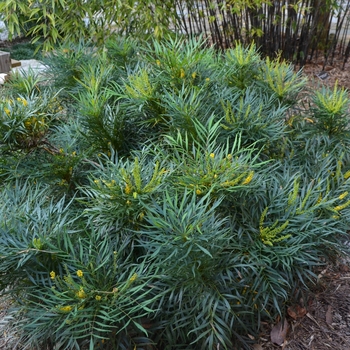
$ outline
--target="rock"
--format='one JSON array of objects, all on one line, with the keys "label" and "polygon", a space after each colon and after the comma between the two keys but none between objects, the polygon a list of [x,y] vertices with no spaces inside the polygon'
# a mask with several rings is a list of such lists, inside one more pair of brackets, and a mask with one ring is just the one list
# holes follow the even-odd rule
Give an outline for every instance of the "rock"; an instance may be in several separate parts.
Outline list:
[{"label": "rock", "polygon": [[21,66],[13,68],[12,67],[12,72],[27,73],[31,70],[35,73],[44,71],[46,68],[44,64],[43,65],[40,61],[33,59],[29,59],[31,60],[21,60]]},{"label": "rock", "polygon": [[8,74],[6,73],[0,73],[0,85],[3,85],[6,81],[8,77]]},{"label": "rock", "polygon": [[6,26],[4,22],[2,21],[0,21],[0,41],[3,41],[8,40],[8,31]]}]

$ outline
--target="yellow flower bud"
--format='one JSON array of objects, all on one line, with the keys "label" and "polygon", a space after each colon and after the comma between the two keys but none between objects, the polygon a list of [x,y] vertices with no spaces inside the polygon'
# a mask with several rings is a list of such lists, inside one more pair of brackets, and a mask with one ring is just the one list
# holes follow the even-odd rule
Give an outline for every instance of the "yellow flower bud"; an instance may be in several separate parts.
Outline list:
[{"label": "yellow flower bud", "polygon": [[247,177],[243,182],[242,185],[246,185],[250,183],[252,181],[254,174],[254,173],[252,170]]},{"label": "yellow flower bud", "polygon": [[81,287],[80,289],[76,294],[77,297],[81,299],[83,299],[87,297],[87,296],[83,288]]},{"label": "yellow flower bud", "polygon": [[181,68],[180,73],[180,77],[181,79],[185,78],[185,72],[183,68]]},{"label": "yellow flower bud", "polygon": [[63,306],[59,308],[60,311],[68,313],[69,312],[73,309],[73,307],[69,305],[67,306]]},{"label": "yellow flower bud", "polygon": [[134,282],[137,278],[138,277],[137,273],[134,273],[130,279],[129,280],[130,282]]}]

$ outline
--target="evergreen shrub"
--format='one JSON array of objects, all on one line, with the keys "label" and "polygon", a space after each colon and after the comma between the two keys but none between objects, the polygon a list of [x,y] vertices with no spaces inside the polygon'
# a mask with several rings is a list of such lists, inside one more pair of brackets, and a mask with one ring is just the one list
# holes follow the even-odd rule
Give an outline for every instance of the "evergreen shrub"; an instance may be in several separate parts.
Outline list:
[{"label": "evergreen shrub", "polygon": [[18,76],[1,89],[0,128],[0,248],[1,294],[13,300],[6,324],[16,336],[18,348],[43,349],[225,349],[248,348],[252,337],[256,337],[262,320],[275,321],[278,316],[284,317],[287,306],[316,283],[317,268],[346,253],[344,244],[350,220],[349,100],[347,91],[337,87],[309,92],[309,105],[298,103],[299,94],[306,91],[306,79],[288,63],[261,58],[254,45],[246,48],[240,45],[220,55],[206,48],[203,41],[172,39],[162,42],[143,42],[110,38],[103,48],[65,44],[44,58],[48,68],[45,77]]}]

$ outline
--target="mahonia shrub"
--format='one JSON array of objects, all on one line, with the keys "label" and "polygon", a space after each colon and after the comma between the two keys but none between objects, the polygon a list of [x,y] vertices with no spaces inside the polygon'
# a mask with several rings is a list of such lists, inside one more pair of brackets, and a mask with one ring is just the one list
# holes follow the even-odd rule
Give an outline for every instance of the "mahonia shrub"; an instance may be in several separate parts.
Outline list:
[{"label": "mahonia shrub", "polygon": [[248,348],[263,321],[272,322],[285,314],[286,306],[317,282],[317,268],[346,253],[345,244],[350,218],[350,166],[348,112],[349,104],[348,92],[337,85],[310,93],[309,105],[298,103],[298,95],[305,90],[306,79],[287,62],[262,58],[254,45],[245,48],[238,43],[224,54],[217,53],[201,39],[185,40],[175,37],[165,41],[138,42],[111,36],[103,47],[95,47],[93,43],[63,44],[45,57],[45,79],[31,72],[13,77],[1,91],[0,126],[0,247],[1,295],[12,300],[5,331],[12,329],[17,348],[46,349],[226,349]]}]

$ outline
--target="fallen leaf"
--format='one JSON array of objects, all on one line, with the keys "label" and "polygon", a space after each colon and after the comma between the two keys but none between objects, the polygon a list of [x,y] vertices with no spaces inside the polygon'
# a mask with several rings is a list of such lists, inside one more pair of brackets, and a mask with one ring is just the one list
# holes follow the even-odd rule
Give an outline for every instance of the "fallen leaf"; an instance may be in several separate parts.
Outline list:
[{"label": "fallen leaf", "polygon": [[297,318],[297,314],[293,306],[289,306],[291,307],[288,307],[287,311],[288,315],[294,319],[295,321]]},{"label": "fallen leaf", "polygon": [[286,338],[288,327],[288,323],[286,319],[283,320],[285,321],[281,321],[276,324],[272,329],[270,334],[272,342],[278,345],[282,345],[284,342]]},{"label": "fallen leaf", "polygon": [[339,266],[341,272],[348,272],[350,271],[350,267],[348,265],[342,264]]},{"label": "fallen leaf", "polygon": [[263,350],[263,349],[262,345],[258,344],[254,344],[253,346],[253,350]]},{"label": "fallen leaf", "polygon": [[296,305],[295,310],[296,308],[297,317],[300,318],[304,317],[305,316],[307,312],[305,308],[301,307],[300,305]]},{"label": "fallen leaf", "polygon": [[331,325],[333,320],[332,311],[332,306],[330,305],[328,305],[328,308],[325,316],[326,320],[326,323],[329,325]]},{"label": "fallen leaf", "polygon": [[301,318],[305,316],[307,312],[305,308],[304,308],[299,305],[294,305],[289,307],[288,307],[287,311],[289,316],[292,317],[295,321],[297,318]]}]

